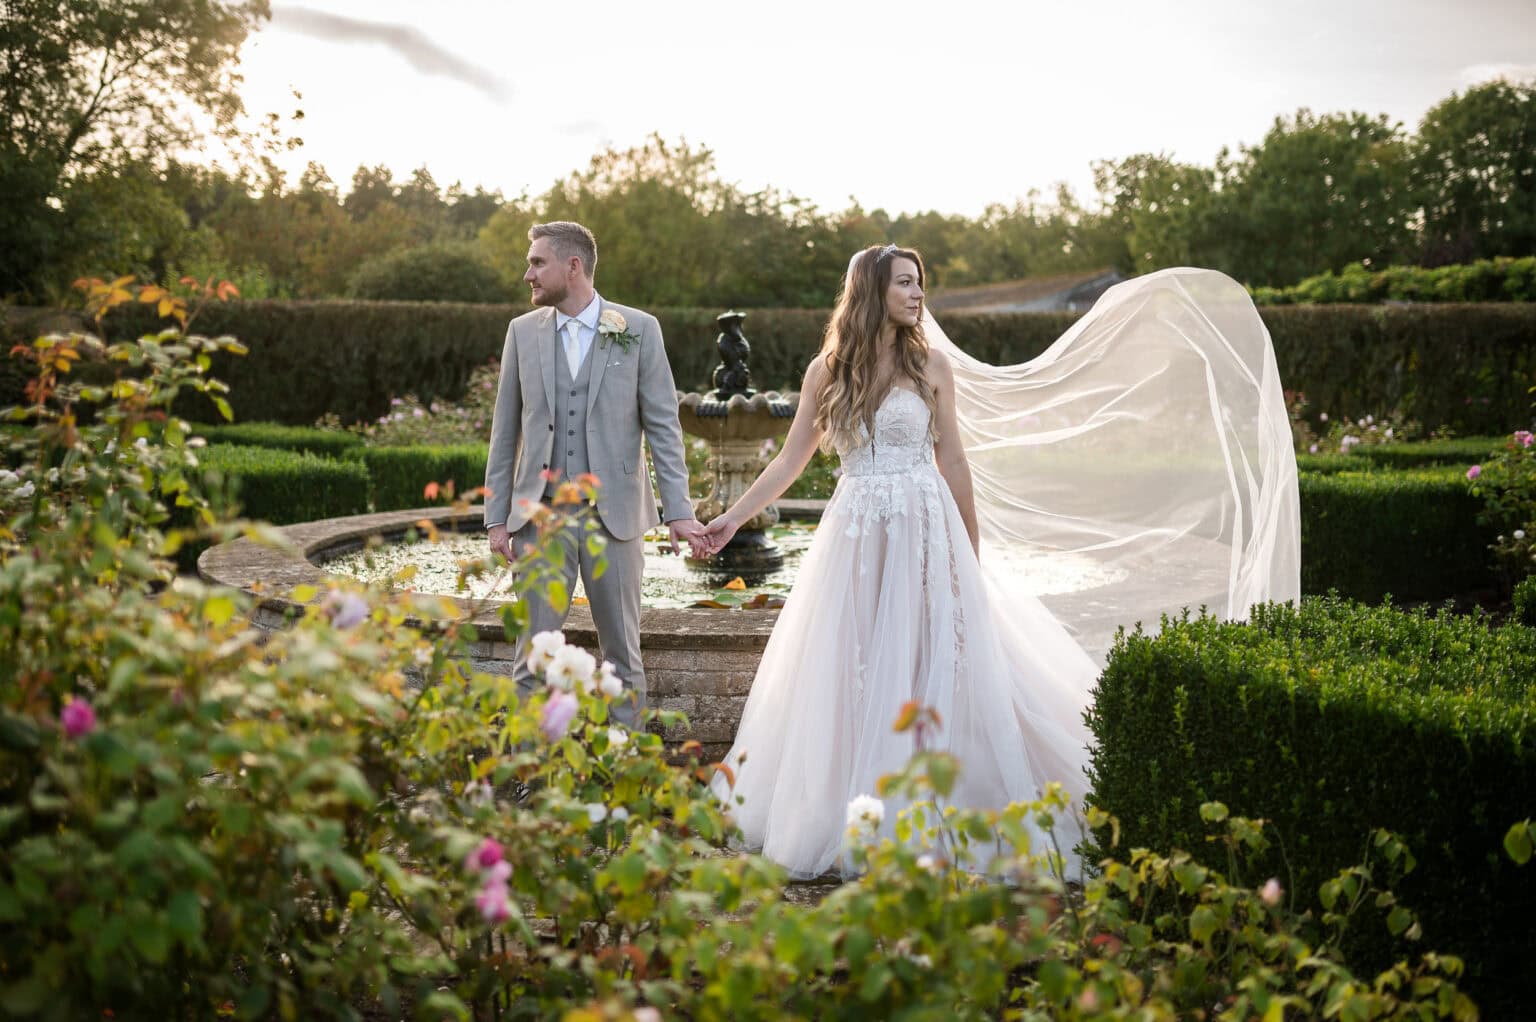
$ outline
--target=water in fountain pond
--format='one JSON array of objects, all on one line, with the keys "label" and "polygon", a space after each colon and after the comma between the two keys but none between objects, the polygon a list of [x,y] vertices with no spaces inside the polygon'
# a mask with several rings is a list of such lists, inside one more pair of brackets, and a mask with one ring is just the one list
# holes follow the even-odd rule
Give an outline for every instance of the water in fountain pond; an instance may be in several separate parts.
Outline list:
[{"label": "water in fountain pond", "polygon": [[[731,576],[689,564],[683,556],[672,556],[657,532],[646,538],[646,568],[642,588],[643,605],[662,609],[689,607],[711,599],[717,605],[733,606],[750,601],[761,593],[771,599],[788,594],[797,574],[800,560],[814,536],[814,523],[791,523],[770,529],[771,538],[785,551],[784,564],[759,578],[747,579],[745,589],[727,589]],[[459,563],[481,559],[487,553],[483,533],[442,532],[440,543],[396,543],[351,553],[323,562],[326,572],[376,583],[392,577],[408,566],[416,568],[408,586],[418,592],[492,600],[509,589],[508,579],[487,577],[470,580],[466,590],[457,589]],[[1010,591],[1040,596],[1060,614],[1069,606],[1054,607],[1060,598],[1076,593],[1087,597],[1093,589],[1125,578],[1125,570],[1106,566],[1083,555],[1041,551],[1016,553],[1000,564],[993,564],[1011,579]],[[585,597],[579,582],[574,596]]]},{"label": "water in fountain pond", "polygon": [[[646,562],[642,588],[642,603],[648,607],[668,609],[687,607],[708,599],[729,606],[748,601],[762,593],[770,598],[783,596],[791,588],[800,557],[814,536],[814,523],[794,523],[771,529],[771,537],[786,554],[783,565],[754,579],[743,589],[726,589],[734,576],[687,564],[683,556],[673,556],[660,531],[646,536]],[[408,587],[417,592],[481,599],[504,598],[511,585],[506,577],[485,577],[469,580],[466,589],[457,589],[459,563],[483,559],[487,550],[483,533],[442,532],[440,542],[393,543],[327,560],[322,565],[328,573],[355,578],[365,582],[383,582],[409,566],[416,568]],[[584,600],[584,590],[579,580],[573,597]]]}]

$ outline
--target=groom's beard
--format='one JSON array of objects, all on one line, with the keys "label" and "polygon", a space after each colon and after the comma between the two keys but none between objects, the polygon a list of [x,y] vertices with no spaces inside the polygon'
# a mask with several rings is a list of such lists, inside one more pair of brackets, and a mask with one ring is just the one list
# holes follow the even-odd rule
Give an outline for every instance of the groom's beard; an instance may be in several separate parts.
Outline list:
[{"label": "groom's beard", "polygon": [[531,292],[531,299],[534,305],[540,307],[548,307],[555,306],[566,299],[569,293],[568,287],[542,287],[542,292]]}]

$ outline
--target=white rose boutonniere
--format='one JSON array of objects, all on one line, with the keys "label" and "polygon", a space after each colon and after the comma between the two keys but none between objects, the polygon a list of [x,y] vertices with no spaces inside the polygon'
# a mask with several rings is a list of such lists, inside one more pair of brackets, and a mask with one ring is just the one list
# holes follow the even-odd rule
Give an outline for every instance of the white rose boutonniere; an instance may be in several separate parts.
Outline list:
[{"label": "white rose boutonniere", "polygon": [[597,327],[598,334],[604,341],[604,345],[610,342],[617,345],[620,349],[627,352],[639,339],[636,335],[628,331],[626,320],[617,310],[607,306],[601,313]]}]

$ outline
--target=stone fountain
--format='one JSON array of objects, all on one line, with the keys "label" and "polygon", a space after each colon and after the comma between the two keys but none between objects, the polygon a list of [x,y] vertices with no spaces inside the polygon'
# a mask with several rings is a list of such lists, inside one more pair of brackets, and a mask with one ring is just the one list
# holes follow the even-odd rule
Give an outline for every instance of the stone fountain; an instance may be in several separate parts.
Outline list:
[{"label": "stone fountain", "polygon": [[[684,432],[704,439],[710,446],[709,471],[712,483],[709,493],[695,501],[695,516],[705,524],[723,512],[745,492],[767,461],[766,444],[786,433],[798,404],[798,394],[757,393],[751,386],[749,365],[750,345],[741,328],[747,313],[731,310],[716,317],[721,329],[717,342],[722,360],[712,374],[713,391],[704,394],[692,393],[679,396],[679,419]],[[766,532],[780,519],[778,509],[771,505],[745,523],[725,548],[713,558],[690,561],[700,568],[747,579],[771,570],[782,564],[783,554]]]}]

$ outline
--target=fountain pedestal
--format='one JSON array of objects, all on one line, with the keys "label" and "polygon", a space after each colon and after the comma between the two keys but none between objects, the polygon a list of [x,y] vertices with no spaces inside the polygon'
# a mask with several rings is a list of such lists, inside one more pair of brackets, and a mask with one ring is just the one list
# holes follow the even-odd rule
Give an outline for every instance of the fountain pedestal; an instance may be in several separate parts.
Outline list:
[{"label": "fountain pedestal", "polygon": [[[747,362],[751,347],[740,328],[746,314],[730,310],[716,318],[722,329],[717,342],[723,360],[712,376],[716,388],[712,393],[679,395],[679,418],[683,432],[704,439],[710,447],[711,490],[694,504],[696,518],[705,524],[722,513],[744,494],[768,460],[769,443],[786,433],[798,403],[798,394],[758,393],[751,388]],[[778,509],[771,505],[745,523],[723,550],[710,559],[690,559],[691,564],[712,572],[753,581],[752,576],[767,573],[782,564],[783,555],[766,531],[779,521]]]}]

